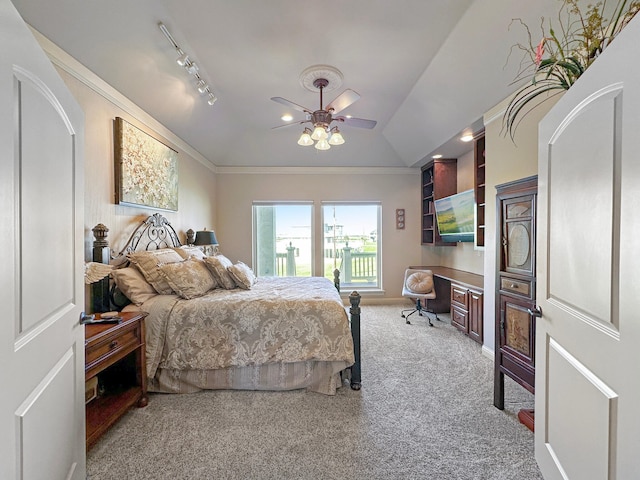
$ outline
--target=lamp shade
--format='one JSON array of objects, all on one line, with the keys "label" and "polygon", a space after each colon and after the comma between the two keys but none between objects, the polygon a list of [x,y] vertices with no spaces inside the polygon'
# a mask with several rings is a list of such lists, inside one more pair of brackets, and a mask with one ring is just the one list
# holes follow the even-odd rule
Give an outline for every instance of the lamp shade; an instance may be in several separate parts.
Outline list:
[{"label": "lamp shade", "polygon": [[206,230],[198,231],[196,233],[194,245],[219,245],[214,231]]}]

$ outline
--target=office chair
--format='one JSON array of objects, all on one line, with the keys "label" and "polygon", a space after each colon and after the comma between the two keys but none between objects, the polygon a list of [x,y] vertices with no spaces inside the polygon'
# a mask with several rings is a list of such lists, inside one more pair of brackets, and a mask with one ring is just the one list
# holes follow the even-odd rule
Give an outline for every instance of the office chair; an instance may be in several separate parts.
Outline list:
[{"label": "office chair", "polygon": [[[402,292],[402,296],[410,298],[415,300],[415,306],[410,309],[403,309],[401,316],[406,319],[406,323],[410,324],[408,317],[417,312],[419,316],[426,316],[429,322],[429,326],[433,326],[431,319],[428,315],[423,315],[422,311],[434,313],[436,320],[439,320],[436,312],[428,310],[428,301],[436,299],[436,295],[432,271],[428,270],[410,269],[406,269],[405,274]],[[405,315],[409,311],[412,313]]]}]

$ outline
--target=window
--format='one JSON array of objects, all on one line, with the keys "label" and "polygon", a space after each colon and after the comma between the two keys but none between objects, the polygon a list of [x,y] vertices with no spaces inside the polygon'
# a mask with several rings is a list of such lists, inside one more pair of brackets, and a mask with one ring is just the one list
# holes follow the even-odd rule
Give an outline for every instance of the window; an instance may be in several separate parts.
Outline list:
[{"label": "window", "polygon": [[253,202],[253,230],[254,268],[257,276],[311,276],[313,263],[312,230],[313,207],[312,203],[275,203]]},{"label": "window", "polygon": [[324,276],[333,279],[333,271],[338,268],[340,272],[341,285],[361,289],[374,288],[381,289],[380,266],[380,244],[381,206],[378,202],[360,203],[334,203],[324,202],[322,207],[323,223]]}]

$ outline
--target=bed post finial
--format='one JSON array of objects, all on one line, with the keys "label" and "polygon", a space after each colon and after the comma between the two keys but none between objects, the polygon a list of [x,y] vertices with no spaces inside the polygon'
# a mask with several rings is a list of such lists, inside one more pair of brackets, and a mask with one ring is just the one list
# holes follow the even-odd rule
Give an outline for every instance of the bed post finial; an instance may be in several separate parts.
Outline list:
[{"label": "bed post finial", "polygon": [[357,291],[353,291],[349,296],[349,300],[351,305],[350,312],[351,322],[351,330],[353,339],[355,363],[351,367],[351,388],[354,390],[360,390],[361,386],[361,357],[360,348],[361,344],[360,335],[360,306],[361,296]]},{"label": "bed post finial", "polygon": [[[95,239],[93,243],[92,261],[105,264],[109,264],[111,259],[111,254],[107,238],[109,229],[103,224],[99,223],[92,230]],[[96,282],[91,285],[91,299],[92,303],[91,308],[91,312],[105,312],[110,310],[109,283],[109,279],[105,278]]]},{"label": "bed post finial", "polygon": [[334,273],[334,285],[338,292],[340,292],[340,271],[339,269],[335,269],[333,273]]},{"label": "bed post finial", "polygon": [[108,247],[108,242],[107,238],[109,230],[103,223],[98,223],[92,230],[95,240],[93,244],[95,249],[95,247]]},{"label": "bed post finial", "polygon": [[193,229],[188,229],[186,232],[186,244],[189,245],[194,245],[195,239],[195,233]]}]

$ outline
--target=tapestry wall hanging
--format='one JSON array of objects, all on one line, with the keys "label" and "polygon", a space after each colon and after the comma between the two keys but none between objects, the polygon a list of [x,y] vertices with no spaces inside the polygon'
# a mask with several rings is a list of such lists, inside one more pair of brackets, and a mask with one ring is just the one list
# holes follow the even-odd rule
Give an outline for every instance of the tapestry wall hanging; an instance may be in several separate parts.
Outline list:
[{"label": "tapestry wall hanging", "polygon": [[116,117],[114,129],[115,143],[115,171],[116,203],[126,205],[145,207],[173,211],[178,211],[178,153],[158,140],[119,117]]}]

